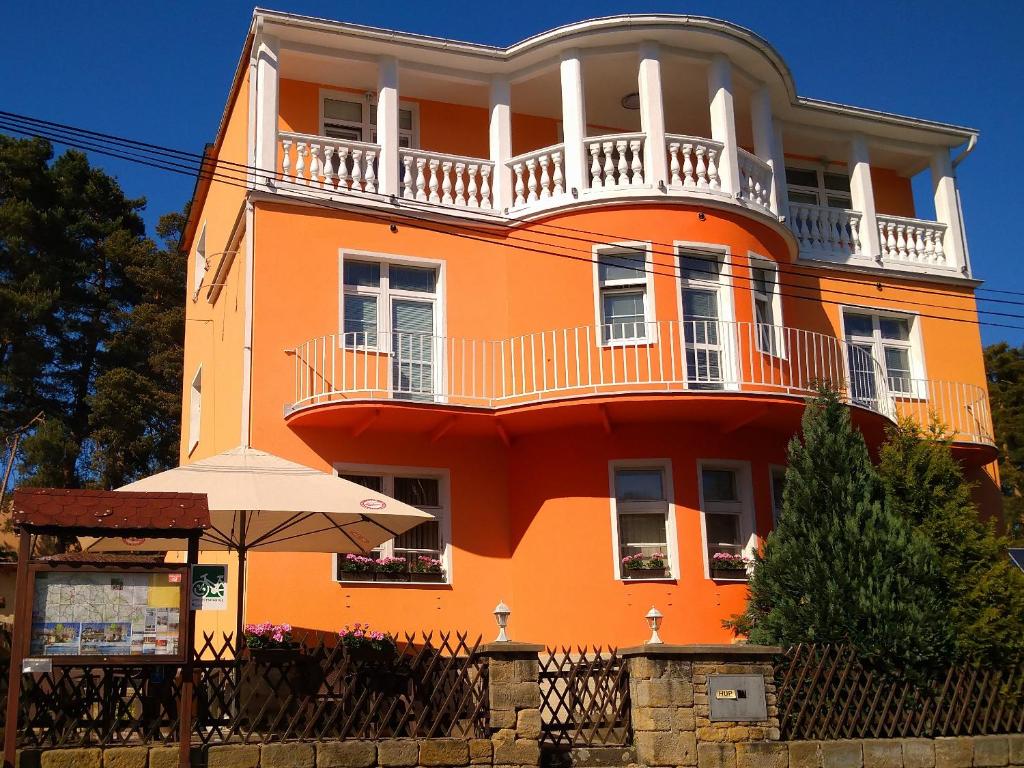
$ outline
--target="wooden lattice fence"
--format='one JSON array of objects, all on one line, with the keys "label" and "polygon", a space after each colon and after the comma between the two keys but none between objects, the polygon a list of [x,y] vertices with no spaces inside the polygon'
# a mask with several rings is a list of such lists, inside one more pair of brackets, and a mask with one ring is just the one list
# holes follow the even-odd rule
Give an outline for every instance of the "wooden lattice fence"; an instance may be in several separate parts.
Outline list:
[{"label": "wooden lattice fence", "polygon": [[872,670],[859,659],[856,650],[850,646],[802,644],[792,647],[775,667],[782,739],[790,740],[911,737],[966,736],[1021,732],[1024,728],[1024,665],[1019,663],[1003,669],[986,669],[971,665],[951,667],[931,681],[914,683]]},{"label": "wooden lattice fence", "polygon": [[[481,641],[458,633],[427,633],[402,639],[393,658],[349,653],[332,634],[309,632],[301,637],[302,652],[263,652],[236,656],[229,636],[205,636],[195,663],[195,693],[192,741],[203,744],[236,742],[259,743],[296,740],[459,737],[487,735],[487,661],[479,652]],[[177,666],[87,666],[54,664],[52,672],[26,677],[20,704],[19,743],[27,747],[65,747],[176,742],[181,678]]]},{"label": "wooden lattice fence", "polygon": [[563,748],[609,746],[625,746],[631,743],[631,729],[628,666],[614,649],[605,650],[582,647],[573,652],[570,648],[555,649],[548,648],[540,663],[542,742],[546,747]]}]

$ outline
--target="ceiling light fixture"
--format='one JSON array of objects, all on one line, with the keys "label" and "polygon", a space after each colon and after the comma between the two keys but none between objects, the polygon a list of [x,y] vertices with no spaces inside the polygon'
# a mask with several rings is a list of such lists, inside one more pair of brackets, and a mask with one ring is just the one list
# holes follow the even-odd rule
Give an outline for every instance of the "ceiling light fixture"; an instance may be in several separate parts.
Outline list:
[{"label": "ceiling light fixture", "polygon": [[622,107],[629,110],[640,110],[640,97],[638,92],[632,92],[634,93],[629,93],[623,96],[620,101]]}]

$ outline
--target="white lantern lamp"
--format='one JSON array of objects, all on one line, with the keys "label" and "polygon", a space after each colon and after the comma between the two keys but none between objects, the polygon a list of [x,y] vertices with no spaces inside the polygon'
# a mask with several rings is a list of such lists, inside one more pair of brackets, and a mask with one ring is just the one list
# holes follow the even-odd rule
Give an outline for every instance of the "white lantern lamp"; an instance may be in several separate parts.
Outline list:
[{"label": "white lantern lamp", "polygon": [[496,607],[493,612],[499,629],[499,632],[495,642],[509,642],[506,632],[506,628],[508,623],[508,618],[511,612],[509,607],[502,601]]},{"label": "white lantern lamp", "polygon": [[656,607],[652,606],[650,610],[645,617],[652,632],[650,639],[647,642],[647,644],[664,644],[658,633],[662,622],[663,616],[661,612]]}]

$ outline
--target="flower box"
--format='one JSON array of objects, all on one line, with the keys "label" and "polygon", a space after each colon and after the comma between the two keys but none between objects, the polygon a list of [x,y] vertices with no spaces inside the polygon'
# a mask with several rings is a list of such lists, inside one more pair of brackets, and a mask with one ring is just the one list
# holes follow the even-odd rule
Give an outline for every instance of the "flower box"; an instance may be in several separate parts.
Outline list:
[{"label": "flower box", "polygon": [[669,577],[667,568],[632,568],[624,571],[624,578],[628,580],[661,579]]},{"label": "flower box", "polygon": [[381,582],[409,582],[409,573],[405,571],[377,571],[372,574],[368,574],[374,581]]},{"label": "flower box", "polygon": [[297,660],[302,654],[299,647],[291,648],[247,648],[248,655],[251,660],[258,663],[272,665],[277,665]]},{"label": "flower box", "polygon": [[415,583],[445,583],[445,574],[442,572],[413,572],[409,574],[409,581]]},{"label": "flower box", "polygon": [[714,580],[741,580],[746,581],[748,578],[748,571],[744,568],[733,568],[711,567],[711,578]]},{"label": "flower box", "polygon": [[356,581],[365,582],[374,580],[374,573],[371,571],[340,571],[339,576],[339,581]]}]

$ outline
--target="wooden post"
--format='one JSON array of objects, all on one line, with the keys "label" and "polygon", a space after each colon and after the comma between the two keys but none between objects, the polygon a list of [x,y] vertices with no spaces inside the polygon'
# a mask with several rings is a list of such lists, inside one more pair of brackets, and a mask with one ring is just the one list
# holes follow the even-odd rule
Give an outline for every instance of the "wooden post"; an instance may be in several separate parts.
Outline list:
[{"label": "wooden post", "polygon": [[31,628],[30,613],[31,607],[28,603],[31,587],[28,582],[28,568],[32,550],[32,535],[22,527],[19,536],[19,544],[16,579],[15,605],[10,654],[10,665],[5,727],[4,760],[4,768],[14,768],[15,764],[19,705],[22,679],[22,667],[26,634]]},{"label": "wooden post", "polygon": [[185,617],[187,621],[185,647],[183,651],[183,664],[179,703],[179,768],[190,768],[191,735],[193,715],[194,685],[195,625],[196,614],[191,608],[192,583],[191,566],[198,562],[199,533],[189,534],[186,562],[188,566],[186,578],[184,578],[188,611]]}]

